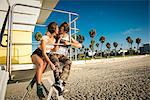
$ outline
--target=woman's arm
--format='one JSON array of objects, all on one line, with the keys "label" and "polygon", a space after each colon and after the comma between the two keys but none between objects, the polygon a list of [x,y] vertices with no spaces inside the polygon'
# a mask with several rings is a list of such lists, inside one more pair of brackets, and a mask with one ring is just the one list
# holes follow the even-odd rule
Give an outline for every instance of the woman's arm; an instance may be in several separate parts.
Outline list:
[{"label": "woman's arm", "polygon": [[62,35],[59,35],[59,39],[58,40],[55,44],[53,49],[52,50],[53,52],[54,50],[54,52],[58,50],[61,39],[62,39]]},{"label": "woman's arm", "polygon": [[55,70],[55,66],[50,60],[46,53],[46,42],[43,38],[43,40],[41,40],[41,44],[42,50],[43,55],[47,63],[51,65],[51,69],[54,70]]}]

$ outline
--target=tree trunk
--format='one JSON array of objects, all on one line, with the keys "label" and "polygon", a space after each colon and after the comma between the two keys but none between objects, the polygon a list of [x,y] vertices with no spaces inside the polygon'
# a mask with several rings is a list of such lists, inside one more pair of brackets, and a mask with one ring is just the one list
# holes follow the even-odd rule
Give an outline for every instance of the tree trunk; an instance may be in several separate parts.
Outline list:
[{"label": "tree trunk", "polygon": [[108,58],[110,58],[110,47],[108,50]]},{"label": "tree trunk", "polygon": [[102,49],[103,43],[101,43],[101,55],[100,55],[102,59]]},{"label": "tree trunk", "polygon": [[117,56],[116,47],[115,48],[115,56]]},{"label": "tree trunk", "polygon": [[[93,44],[91,44],[92,46],[91,50],[92,48],[92,60],[93,58]],[[92,40],[93,42],[93,37]]]},{"label": "tree trunk", "polygon": [[139,44],[137,44],[137,50],[139,50]]},{"label": "tree trunk", "polygon": [[139,44],[137,44],[137,56],[139,52],[138,53],[139,48]]},{"label": "tree trunk", "polygon": [[131,53],[129,54],[133,55],[132,44],[131,42]]}]

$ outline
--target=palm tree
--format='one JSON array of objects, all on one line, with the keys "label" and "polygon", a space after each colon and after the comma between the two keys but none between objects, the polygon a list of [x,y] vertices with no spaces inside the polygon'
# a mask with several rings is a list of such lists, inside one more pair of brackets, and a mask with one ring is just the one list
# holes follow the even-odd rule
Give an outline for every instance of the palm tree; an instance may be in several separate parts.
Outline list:
[{"label": "palm tree", "polygon": [[101,58],[102,56],[102,48],[103,44],[105,41],[105,37],[103,36],[101,36],[99,40],[101,43]]},{"label": "palm tree", "polygon": [[99,43],[96,43],[97,50],[96,51],[96,55],[98,55],[98,53]]},{"label": "palm tree", "polygon": [[131,50],[132,48],[133,40],[132,40],[130,36],[129,35],[126,39],[126,40],[130,45],[131,43]]},{"label": "palm tree", "polygon": [[129,35],[126,39],[130,46],[131,44],[131,47],[129,47],[129,54],[132,55],[133,54],[132,47],[133,41],[131,37]]},{"label": "palm tree", "polygon": [[116,55],[116,49],[118,45],[118,43],[116,42],[114,42],[113,45],[115,48],[115,57]]},{"label": "palm tree", "polygon": [[40,41],[42,37],[42,33],[41,32],[37,32],[36,34],[35,32],[34,38],[35,36],[35,40]]},{"label": "palm tree", "polygon": [[92,51],[92,45],[90,43],[89,47]]},{"label": "palm tree", "polygon": [[79,35],[77,36],[77,40],[79,43],[83,43],[84,39],[85,40],[83,35]]},{"label": "palm tree", "polygon": [[84,51],[84,45],[82,45],[82,50],[80,51]]},{"label": "palm tree", "polygon": [[[94,47],[94,42],[95,44],[94,38],[96,34],[96,30],[94,29],[92,29],[89,33],[89,34],[91,38],[91,43],[90,47],[92,51],[92,55],[93,55]],[[93,59],[93,56],[92,57]]]},{"label": "palm tree", "polygon": [[139,44],[141,43],[141,39],[139,38],[136,39],[137,47],[137,51],[139,48]]},{"label": "palm tree", "polygon": [[106,43],[106,46],[109,50],[111,47],[110,43]]},{"label": "palm tree", "polygon": [[108,54],[109,54],[110,57],[110,50],[111,46],[110,43],[106,43],[106,46],[109,52]]},{"label": "palm tree", "polygon": [[113,45],[115,47],[115,51],[118,45],[118,43],[116,42],[114,42]]},{"label": "palm tree", "polygon": [[87,53],[89,50],[89,48],[84,48],[85,52],[84,51],[85,55],[85,59],[87,55]]},{"label": "palm tree", "polygon": [[96,47],[98,48],[99,47],[99,43],[96,43]]},{"label": "palm tree", "polygon": [[89,48],[85,48],[85,52],[86,54],[89,50]]},{"label": "palm tree", "polygon": [[90,37],[93,38],[94,38],[96,34],[96,30],[94,29],[92,29],[89,33]]},{"label": "palm tree", "polygon": [[[75,49],[76,48],[72,47],[72,53],[75,54]],[[74,54],[72,58],[75,60],[75,56]]]},{"label": "palm tree", "polygon": [[[85,39],[84,40],[84,36],[80,34],[81,35],[77,35],[77,40],[79,43],[83,43]],[[77,57],[78,56],[75,56],[75,60]],[[81,49],[80,50],[81,52]],[[75,51],[76,51],[76,50],[75,49]]]},{"label": "palm tree", "polygon": [[95,42],[95,40],[91,40],[91,45],[94,46]]},{"label": "palm tree", "polygon": [[133,39],[132,41],[132,38],[130,43],[131,45],[131,51],[132,49]]},{"label": "palm tree", "polygon": [[[99,43],[96,43],[96,47],[98,48],[99,47]],[[98,49],[97,48],[97,50],[98,50]]]}]

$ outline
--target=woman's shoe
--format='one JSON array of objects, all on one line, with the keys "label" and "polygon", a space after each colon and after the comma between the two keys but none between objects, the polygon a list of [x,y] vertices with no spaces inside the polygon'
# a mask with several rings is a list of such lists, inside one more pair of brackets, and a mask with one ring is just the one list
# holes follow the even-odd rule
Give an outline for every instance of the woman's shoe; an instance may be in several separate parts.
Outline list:
[{"label": "woman's shoe", "polygon": [[33,87],[36,82],[37,81],[35,75],[34,77],[27,87],[26,89],[29,91],[31,91]]},{"label": "woman's shoe", "polygon": [[37,84],[37,94],[40,99],[43,98],[45,98],[43,91],[43,88],[41,84]]}]

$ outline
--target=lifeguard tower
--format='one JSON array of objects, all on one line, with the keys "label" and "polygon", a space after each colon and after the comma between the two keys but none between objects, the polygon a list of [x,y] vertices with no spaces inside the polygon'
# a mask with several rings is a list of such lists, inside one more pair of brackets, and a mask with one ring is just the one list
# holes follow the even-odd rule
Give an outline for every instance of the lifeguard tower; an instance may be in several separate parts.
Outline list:
[{"label": "lifeguard tower", "polygon": [[[46,27],[44,24],[48,17],[50,16],[51,12],[56,12],[63,13],[68,15],[68,21],[70,25],[70,36],[72,35],[76,35],[76,34],[78,30],[76,27],[76,19],[77,21],[79,15],[75,13],[65,11],[61,10],[56,10],[54,9],[57,4],[60,0],[1,0],[0,7],[0,32],[1,30],[0,39],[0,75],[0,92],[1,92],[0,96],[0,100],[4,100],[5,93],[7,84],[7,81],[12,78],[12,71],[26,70],[35,68],[33,64],[31,64],[31,60],[30,56],[32,53],[32,46],[33,42],[32,39],[32,35],[34,31],[35,26],[39,26]],[[77,16],[73,19],[72,16]],[[71,54],[71,48],[70,50],[70,56]],[[71,32],[75,31],[74,32],[74,33]]]}]

